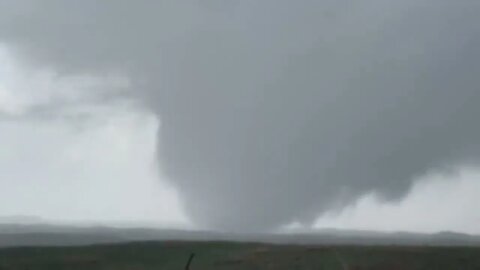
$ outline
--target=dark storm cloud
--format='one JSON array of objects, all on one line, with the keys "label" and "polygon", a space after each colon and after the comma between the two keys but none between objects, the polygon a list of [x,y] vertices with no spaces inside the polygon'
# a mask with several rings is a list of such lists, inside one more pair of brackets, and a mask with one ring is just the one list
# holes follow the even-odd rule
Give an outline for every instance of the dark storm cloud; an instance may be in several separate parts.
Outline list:
[{"label": "dark storm cloud", "polygon": [[263,230],[295,220],[310,222],[324,210],[345,205],[367,192],[376,192],[387,200],[399,199],[408,191],[414,179],[429,171],[475,161],[479,155],[480,135],[479,114],[480,86],[480,2],[464,0],[352,1],[348,0],[296,1],[46,1],[8,1],[2,11],[0,30],[4,39],[33,61],[54,66],[65,72],[115,70],[126,72],[134,82],[133,89],[161,119],[159,151],[161,166],[179,189],[190,215],[197,223],[211,228],[233,230]]}]

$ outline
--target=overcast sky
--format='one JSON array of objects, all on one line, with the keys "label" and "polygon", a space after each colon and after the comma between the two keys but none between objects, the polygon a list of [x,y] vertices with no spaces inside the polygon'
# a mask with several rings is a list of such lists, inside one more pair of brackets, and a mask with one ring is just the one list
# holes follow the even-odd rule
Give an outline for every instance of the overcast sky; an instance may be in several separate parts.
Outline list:
[{"label": "overcast sky", "polygon": [[60,222],[103,223],[160,226],[184,226],[188,224],[175,191],[161,176],[156,163],[156,135],[159,124],[157,118],[151,113],[136,107],[131,101],[119,99],[114,101],[99,102],[90,95],[90,91],[98,91],[98,87],[107,87],[119,90],[129,85],[123,79],[61,76],[48,69],[31,69],[21,65],[4,46],[0,50],[0,139],[1,143],[0,162],[0,196],[2,200],[0,207],[0,221],[2,216],[8,220],[25,219],[21,216],[32,216]]},{"label": "overcast sky", "polygon": [[381,230],[404,230],[428,232],[448,230],[480,234],[480,212],[476,209],[480,196],[480,126],[477,120],[480,110],[480,54],[479,3],[472,1],[423,0],[313,1],[192,1],[57,1],[3,0],[0,6],[0,216],[36,216],[56,221],[119,223],[241,231],[264,231],[286,226],[307,228],[328,227]]}]

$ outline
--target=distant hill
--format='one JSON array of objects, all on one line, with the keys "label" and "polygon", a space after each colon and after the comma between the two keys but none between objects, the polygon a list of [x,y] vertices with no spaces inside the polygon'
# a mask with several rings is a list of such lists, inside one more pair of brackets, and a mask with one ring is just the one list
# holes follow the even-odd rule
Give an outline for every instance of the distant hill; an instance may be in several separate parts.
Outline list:
[{"label": "distant hill", "polygon": [[228,241],[259,242],[279,244],[291,244],[326,245],[330,244],[353,245],[407,245],[450,246],[480,246],[480,237],[452,232],[445,232],[434,234],[424,234],[403,232],[393,233],[384,233],[368,231],[356,231],[327,229],[308,232],[285,234],[232,234],[217,232],[158,229],[146,228],[117,228],[97,226],[88,227],[45,224],[0,224],[0,247],[27,246],[70,246],[125,242],[173,240],[184,241]]},{"label": "distant hill", "polygon": [[12,216],[0,216],[0,224],[37,224],[46,223],[46,221],[41,218],[36,216],[22,215],[14,215]]}]

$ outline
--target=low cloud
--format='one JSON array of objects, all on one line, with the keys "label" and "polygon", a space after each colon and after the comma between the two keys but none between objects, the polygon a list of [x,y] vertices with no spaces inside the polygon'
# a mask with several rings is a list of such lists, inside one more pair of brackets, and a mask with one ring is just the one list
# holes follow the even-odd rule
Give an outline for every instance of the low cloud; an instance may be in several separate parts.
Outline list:
[{"label": "low cloud", "polygon": [[158,153],[161,167],[179,190],[189,214],[199,226],[234,231],[262,231],[296,220],[309,225],[322,212],[347,205],[366,193],[376,192],[385,201],[399,200],[409,191],[415,179],[427,172],[466,163],[474,164],[479,157],[480,127],[478,123],[480,92],[479,18],[480,4],[472,1],[423,0],[393,1],[242,1],[145,1],[50,1],[25,1],[5,1],[0,18],[0,37],[34,65],[50,65],[63,74],[114,71],[127,75],[131,81],[131,94],[143,99],[146,107],[158,115],[161,121]]}]

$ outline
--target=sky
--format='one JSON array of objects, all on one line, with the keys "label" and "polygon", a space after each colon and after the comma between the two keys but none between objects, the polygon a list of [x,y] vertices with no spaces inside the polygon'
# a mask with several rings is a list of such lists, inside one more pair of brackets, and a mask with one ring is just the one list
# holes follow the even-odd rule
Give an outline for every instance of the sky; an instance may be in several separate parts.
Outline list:
[{"label": "sky", "polygon": [[128,84],[123,79],[78,77],[59,77],[54,71],[31,69],[22,66],[4,46],[0,51],[1,68],[0,73],[0,139],[1,143],[0,164],[0,196],[2,200],[0,207],[0,219],[24,221],[34,217],[48,221],[64,223],[105,224],[136,226],[185,227],[188,223],[174,188],[164,181],[156,165],[155,149],[156,145],[156,134],[159,124],[155,116],[126,100],[119,100],[105,104],[89,97],[88,91],[94,91],[98,87],[113,87],[120,90]]},{"label": "sky", "polygon": [[81,223],[96,222],[207,229],[238,232],[263,232],[285,227],[316,228],[329,227],[389,231],[403,230],[429,232],[449,230],[479,234],[480,169],[478,165],[480,129],[476,116],[480,114],[479,18],[480,3],[464,0],[454,2],[445,0],[291,1],[193,1],[58,1],[4,0],[0,4],[0,195],[0,216],[37,216],[50,220]]}]

